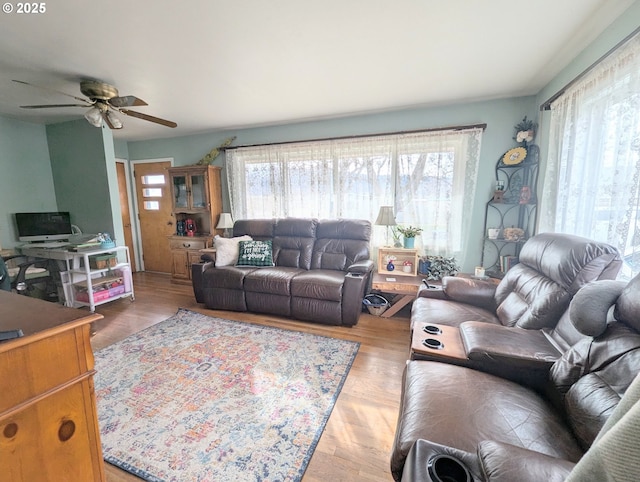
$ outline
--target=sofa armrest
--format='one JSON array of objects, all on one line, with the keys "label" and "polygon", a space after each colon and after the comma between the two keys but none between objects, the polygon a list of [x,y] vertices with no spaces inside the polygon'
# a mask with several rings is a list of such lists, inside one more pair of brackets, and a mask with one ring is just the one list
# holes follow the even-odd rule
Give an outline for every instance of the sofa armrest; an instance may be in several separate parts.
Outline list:
[{"label": "sofa armrest", "polygon": [[374,266],[374,262],[371,260],[362,260],[357,262],[356,262],[351,265],[347,268],[347,273],[359,274],[364,275],[371,272]]},{"label": "sofa armrest", "polygon": [[477,452],[480,463],[487,482],[510,482],[514,481],[525,482],[537,482],[541,481],[558,482],[564,482],[575,465],[569,461],[557,458],[537,452],[514,446],[509,444],[492,441],[483,441],[478,445]]},{"label": "sofa armrest", "polygon": [[195,263],[191,265],[192,283],[196,302],[200,303],[204,303],[204,295],[203,278],[203,274],[206,270],[215,266],[213,261],[205,261],[200,263]]},{"label": "sofa armrest", "polygon": [[443,277],[442,284],[442,289],[447,298],[456,301],[469,304],[483,308],[493,312],[496,308],[495,301],[495,294],[497,285],[490,281],[478,280],[470,278],[454,277]]},{"label": "sofa armrest", "polygon": [[[468,472],[474,482],[483,480],[477,455],[454,448],[442,445],[423,439],[418,439],[411,448],[407,456],[402,473],[392,473],[393,477],[397,480],[412,482],[425,481],[431,481],[436,480],[430,476],[428,465],[434,458],[442,455],[450,457],[463,466]],[[450,474],[443,473],[439,474],[441,480],[465,480],[454,478],[455,474],[460,472],[460,469],[455,467],[455,462],[446,464],[453,470]]]},{"label": "sofa armrest", "polygon": [[341,307],[342,313],[342,324],[346,326],[353,326],[358,322],[362,309],[362,302],[371,276],[366,273],[352,273],[350,272],[345,274],[344,282],[343,286]]},{"label": "sofa armrest", "polygon": [[201,255],[201,260],[205,262],[215,262],[215,257],[216,257],[215,253],[206,253],[206,252]]},{"label": "sofa armrest", "polygon": [[475,321],[468,321],[460,324],[460,333],[467,354],[470,360],[504,364],[514,367],[522,367],[533,370],[542,370],[546,371],[563,355],[540,330],[528,330],[515,327],[510,327]]}]

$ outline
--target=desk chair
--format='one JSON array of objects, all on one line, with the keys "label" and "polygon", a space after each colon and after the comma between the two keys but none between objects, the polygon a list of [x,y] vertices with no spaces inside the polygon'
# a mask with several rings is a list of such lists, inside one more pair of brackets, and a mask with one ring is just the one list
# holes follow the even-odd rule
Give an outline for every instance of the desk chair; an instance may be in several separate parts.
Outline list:
[{"label": "desk chair", "polygon": [[[15,290],[18,294],[29,295],[33,293],[37,285],[44,285],[44,293],[49,299],[49,292],[55,292],[55,288],[49,268],[49,260],[29,260],[25,255],[12,255],[3,257],[0,267],[0,288],[8,291]],[[10,261],[9,265],[8,267],[6,261]]]},{"label": "desk chair", "polygon": [[0,290],[11,291],[11,282],[9,274],[4,259],[0,257]]}]

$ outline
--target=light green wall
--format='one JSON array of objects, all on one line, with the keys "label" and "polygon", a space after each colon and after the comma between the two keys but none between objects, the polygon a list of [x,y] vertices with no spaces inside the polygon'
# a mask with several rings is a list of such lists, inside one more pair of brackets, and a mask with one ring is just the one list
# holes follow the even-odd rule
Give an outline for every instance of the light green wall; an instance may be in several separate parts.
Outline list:
[{"label": "light green wall", "polygon": [[[494,169],[497,159],[509,148],[515,146],[513,126],[525,116],[536,118],[535,97],[516,98],[418,109],[413,109],[319,121],[232,131],[222,131],[198,135],[128,143],[129,158],[133,160],[143,159],[173,157],[176,166],[193,164],[228,137],[238,136],[233,145],[247,145],[355,135],[372,134],[443,127],[486,123],[487,127],[483,136],[477,194],[469,208],[473,210],[473,221],[469,231],[467,263],[463,268],[467,272],[480,262],[483,230],[485,204],[493,192],[495,175]],[[228,209],[228,194],[226,190],[226,178],[223,171],[223,193],[225,210]],[[223,165],[223,155],[214,164]]]},{"label": "light green wall", "polygon": [[122,225],[119,208],[118,191],[113,138],[111,132],[107,127],[96,128],[87,123],[84,119],[56,124],[47,126],[47,136],[56,195],[59,210],[71,212],[72,223],[77,225],[86,233],[108,232],[122,243]]},{"label": "light green wall", "polygon": [[126,141],[122,140],[114,140],[114,143],[115,157],[119,159],[129,159],[128,145]]},{"label": "light green wall", "polygon": [[56,200],[48,149],[45,126],[15,120],[0,116],[0,245],[4,248],[12,248],[18,244],[13,213],[22,212],[57,211]]}]

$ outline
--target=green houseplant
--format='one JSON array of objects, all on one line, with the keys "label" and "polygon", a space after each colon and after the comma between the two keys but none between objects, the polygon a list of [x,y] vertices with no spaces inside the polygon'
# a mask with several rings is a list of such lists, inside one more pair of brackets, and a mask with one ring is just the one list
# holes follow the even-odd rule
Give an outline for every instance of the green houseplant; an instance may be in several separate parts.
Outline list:
[{"label": "green houseplant", "polygon": [[415,239],[415,237],[423,231],[423,229],[418,227],[414,227],[410,225],[408,226],[398,226],[397,229],[398,232],[403,235],[404,241],[404,248],[413,248]]},{"label": "green houseplant", "polygon": [[455,276],[459,271],[459,267],[454,257],[450,257],[435,255],[425,255],[420,258],[420,261],[425,264],[425,268],[427,271],[427,280],[439,280],[446,276]]}]

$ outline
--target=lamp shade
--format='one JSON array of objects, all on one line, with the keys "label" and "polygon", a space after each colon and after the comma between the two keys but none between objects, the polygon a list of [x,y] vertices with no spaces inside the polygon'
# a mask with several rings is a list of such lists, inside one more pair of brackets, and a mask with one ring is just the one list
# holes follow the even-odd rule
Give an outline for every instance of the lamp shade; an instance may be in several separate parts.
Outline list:
[{"label": "lamp shade", "polygon": [[218,229],[228,229],[233,227],[233,221],[232,217],[230,213],[221,213],[220,216],[219,221],[216,227]]},{"label": "lamp shade", "polygon": [[85,119],[92,125],[95,127],[102,127],[103,122],[101,110],[94,106],[90,109],[84,114]]},{"label": "lamp shade", "polygon": [[381,206],[379,211],[378,216],[375,222],[376,225],[391,226],[396,225],[395,217],[394,215],[393,206]]},{"label": "lamp shade", "polygon": [[111,110],[107,110],[104,115],[105,115],[107,120],[110,127],[114,129],[120,129],[124,126],[123,125],[121,121]]}]

